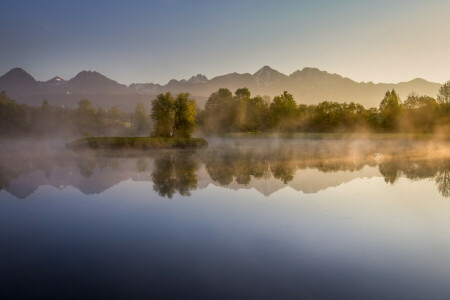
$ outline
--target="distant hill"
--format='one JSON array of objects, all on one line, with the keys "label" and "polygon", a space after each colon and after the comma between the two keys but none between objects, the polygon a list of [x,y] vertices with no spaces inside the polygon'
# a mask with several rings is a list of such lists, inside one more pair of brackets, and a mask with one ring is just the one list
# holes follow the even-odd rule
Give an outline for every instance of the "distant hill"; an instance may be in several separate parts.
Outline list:
[{"label": "distant hill", "polygon": [[219,76],[209,79],[202,74],[198,74],[186,80],[170,80],[167,84],[163,85],[152,83],[135,83],[128,86],[119,83],[95,71],[83,71],[67,81],[57,76],[45,82],[37,81],[22,68],[15,68],[0,77],[0,90],[4,90],[13,98],[20,102],[39,106],[45,98],[52,104],[74,106],[81,98],[88,98],[97,106],[102,106],[106,108],[116,105],[128,111],[133,110],[137,102],[143,102],[149,105],[150,101],[156,94],[169,91],[175,94],[182,92],[188,92],[197,99],[199,106],[203,106],[208,96],[213,92],[222,87],[228,88],[233,91],[242,87],[248,87],[253,95],[268,95],[272,97],[279,94],[286,90],[293,94],[298,103],[312,104],[324,101],[353,102],[359,102],[367,107],[378,106],[386,90],[395,89],[403,99],[412,91],[417,93],[435,97],[441,85],[418,78],[407,82],[395,83],[387,83],[357,82],[344,77],[314,68],[305,68],[294,72],[288,76],[273,69],[266,65],[253,74],[247,73],[242,74],[234,73]]}]

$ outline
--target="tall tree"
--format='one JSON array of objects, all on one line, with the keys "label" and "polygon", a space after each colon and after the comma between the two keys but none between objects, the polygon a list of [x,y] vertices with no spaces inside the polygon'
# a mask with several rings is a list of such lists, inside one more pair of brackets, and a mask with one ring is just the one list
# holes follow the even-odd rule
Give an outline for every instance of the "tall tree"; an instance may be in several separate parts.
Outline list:
[{"label": "tall tree", "polygon": [[83,99],[79,101],[77,110],[76,111],[76,121],[79,132],[83,133],[83,134],[87,135],[91,132],[98,133],[101,126],[96,110],[92,106],[91,101],[87,99]]},{"label": "tall tree", "polygon": [[154,122],[153,135],[157,136],[166,137],[170,137],[173,135],[174,113],[174,108],[173,110],[174,103],[174,99],[170,92],[165,93],[167,94],[159,94],[152,102],[152,108],[151,117]]},{"label": "tall tree", "polygon": [[197,112],[196,101],[190,97],[189,93],[180,93],[175,100],[173,106],[174,110],[174,114],[173,135],[177,137],[190,137],[195,127],[196,123],[196,118]]},{"label": "tall tree", "polygon": [[246,88],[240,88],[235,91],[234,102],[235,102],[233,106],[234,113],[233,113],[235,125],[233,126],[238,130],[243,131],[247,131],[248,127],[246,123],[246,116],[251,93],[250,93],[249,89],[245,87]]},{"label": "tall tree", "polygon": [[292,130],[295,126],[295,118],[298,117],[299,110],[295,101],[292,95],[285,90],[281,95],[274,97],[272,104],[271,102],[269,109],[273,128],[284,130]]},{"label": "tall tree", "polygon": [[381,101],[379,109],[381,117],[381,125],[383,128],[391,130],[396,128],[398,122],[398,118],[401,112],[401,102],[399,97],[395,90],[387,91],[383,100]]},{"label": "tall tree", "polygon": [[235,118],[234,111],[234,100],[231,91],[225,88],[222,88],[217,91],[211,94],[206,103],[205,108],[201,115],[201,122],[206,133],[220,133],[233,131],[235,129],[233,127]]},{"label": "tall tree", "polygon": [[260,96],[256,96],[249,99],[247,106],[246,115],[246,122],[247,130],[254,132],[254,131],[266,129],[268,126],[267,121],[268,111],[269,113],[270,100],[264,98]]},{"label": "tall tree", "polygon": [[450,104],[450,81],[448,81],[440,87],[439,93],[437,97],[437,100],[442,104]]}]

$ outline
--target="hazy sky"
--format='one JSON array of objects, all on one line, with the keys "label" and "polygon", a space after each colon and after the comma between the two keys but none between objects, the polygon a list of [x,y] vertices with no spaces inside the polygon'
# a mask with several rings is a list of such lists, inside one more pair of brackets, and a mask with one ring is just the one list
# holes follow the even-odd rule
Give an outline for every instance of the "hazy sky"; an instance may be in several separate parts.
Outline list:
[{"label": "hazy sky", "polygon": [[24,68],[38,80],[47,80],[56,75],[69,79],[82,70],[95,70],[122,83],[141,82],[165,83],[172,78],[182,79],[198,73],[211,77],[231,72],[253,73],[265,64],[286,74],[307,66],[316,67],[360,81],[397,82],[420,77],[441,83],[450,79],[450,0],[367,1],[363,0],[335,1],[283,1],[243,0],[239,1],[187,0],[126,1],[110,0],[105,1],[63,0],[0,0],[0,75],[17,66]]}]

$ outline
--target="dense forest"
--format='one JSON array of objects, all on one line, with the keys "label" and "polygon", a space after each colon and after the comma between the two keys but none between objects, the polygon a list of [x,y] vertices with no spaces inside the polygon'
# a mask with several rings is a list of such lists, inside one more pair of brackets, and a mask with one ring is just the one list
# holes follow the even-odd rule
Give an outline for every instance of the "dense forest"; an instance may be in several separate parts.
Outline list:
[{"label": "dense forest", "polygon": [[158,95],[152,102],[152,111],[148,113],[143,103],[138,103],[133,113],[125,112],[115,107],[109,109],[95,108],[88,99],[81,99],[76,108],[49,105],[45,99],[40,107],[21,104],[10,98],[4,91],[0,93],[0,136],[74,136],[105,135],[138,136],[142,135],[169,136],[190,136],[195,128],[199,134],[211,135],[241,132],[396,132],[419,133],[446,133],[450,128],[450,81],[442,86],[436,98],[412,93],[402,102],[395,90],[387,91],[384,97],[380,97],[380,107],[366,108],[357,102],[343,103],[326,101],[312,105],[297,104],[292,95],[286,91],[272,99],[267,96],[252,96],[247,88],[238,89],[233,94],[230,90],[222,88],[210,95],[203,110],[199,109],[188,93],[178,94],[175,98],[169,93]]}]

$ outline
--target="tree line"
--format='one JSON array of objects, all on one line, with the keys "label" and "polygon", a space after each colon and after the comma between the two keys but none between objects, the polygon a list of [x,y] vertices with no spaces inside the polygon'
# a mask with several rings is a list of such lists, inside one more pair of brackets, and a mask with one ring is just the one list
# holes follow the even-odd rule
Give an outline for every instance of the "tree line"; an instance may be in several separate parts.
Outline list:
[{"label": "tree line", "polygon": [[450,81],[441,87],[436,99],[431,97],[412,93],[402,102],[395,90],[387,91],[380,103],[379,107],[367,108],[360,104],[352,102],[348,103],[342,103],[326,101],[311,105],[297,104],[292,95],[286,91],[280,95],[273,98],[257,96],[252,97],[248,88],[237,89],[233,95],[229,89],[220,89],[212,94],[208,99],[204,109],[199,114],[198,121],[201,129],[208,134],[220,134],[236,132],[352,132],[364,130],[375,132],[402,132],[431,133],[441,129],[450,129]]},{"label": "tree line", "polygon": [[248,88],[241,88],[232,93],[229,89],[221,88],[210,95],[203,110],[198,108],[195,100],[187,93],[180,93],[175,97],[170,93],[160,94],[151,102],[152,106],[150,114],[143,103],[138,103],[134,112],[129,113],[122,111],[117,107],[106,109],[93,107],[88,99],[81,100],[76,108],[70,108],[50,105],[46,100],[38,107],[20,104],[8,97],[5,92],[0,92],[0,136],[41,135],[119,135],[123,136],[140,135],[166,137],[190,137],[196,129],[202,134],[211,135],[241,132],[353,132],[358,131],[385,132],[432,133],[450,130],[450,81],[442,85],[436,98],[411,93],[403,102],[395,90],[387,91],[378,107],[366,108],[362,105],[354,102],[344,103],[326,101],[311,105],[298,104],[290,93],[286,91],[273,98],[266,96],[252,96]]},{"label": "tree line", "polygon": [[151,121],[144,103],[138,103],[134,112],[130,113],[123,112],[116,106],[106,110],[100,107],[98,108],[93,107],[91,102],[87,99],[80,100],[76,108],[49,105],[48,101],[44,100],[41,106],[37,107],[17,103],[14,99],[10,99],[4,91],[0,93],[0,136],[32,136],[63,135],[78,136],[83,135],[87,136],[92,135],[148,135],[151,125]]}]

